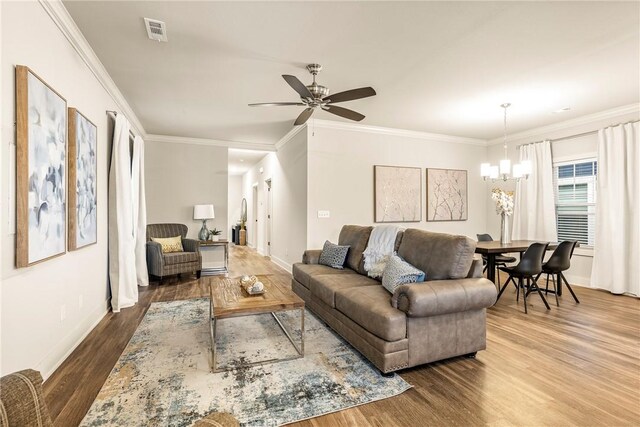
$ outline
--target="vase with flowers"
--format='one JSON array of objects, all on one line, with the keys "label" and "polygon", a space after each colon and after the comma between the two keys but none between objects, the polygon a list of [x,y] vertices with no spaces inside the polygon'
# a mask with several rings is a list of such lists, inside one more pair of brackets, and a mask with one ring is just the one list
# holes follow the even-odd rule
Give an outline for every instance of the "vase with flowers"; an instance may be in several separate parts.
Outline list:
[{"label": "vase with flowers", "polygon": [[511,191],[505,191],[499,188],[492,189],[492,199],[496,205],[496,211],[501,217],[501,234],[500,241],[503,245],[511,242],[510,234],[509,217],[513,214],[514,208],[514,193]]}]

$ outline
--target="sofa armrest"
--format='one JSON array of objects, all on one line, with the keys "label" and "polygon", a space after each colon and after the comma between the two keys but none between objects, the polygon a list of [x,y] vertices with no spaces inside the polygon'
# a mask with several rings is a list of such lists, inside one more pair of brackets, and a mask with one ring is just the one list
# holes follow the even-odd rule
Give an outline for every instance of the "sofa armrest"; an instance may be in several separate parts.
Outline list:
[{"label": "sofa armrest", "polygon": [[467,278],[480,278],[484,277],[483,274],[483,260],[481,256],[477,254],[473,256],[473,259],[472,264],[468,273]]},{"label": "sofa armrest", "polygon": [[162,253],[162,248],[160,243],[149,241],[146,244],[147,264],[149,273],[158,276],[162,276],[164,261]]},{"label": "sofa armrest", "polygon": [[302,262],[305,264],[318,264],[320,255],[322,251],[323,250],[305,250],[305,251],[302,258]]},{"label": "sofa armrest", "polygon": [[33,426],[37,425],[45,427],[51,427],[53,426],[48,409],[46,405],[42,386],[43,380],[40,373],[31,369],[27,369],[4,376],[0,379],[0,425],[5,426]]},{"label": "sofa armrest", "polygon": [[185,252],[200,252],[200,241],[195,239],[183,238],[182,241],[183,248]]},{"label": "sofa armrest", "polygon": [[497,294],[495,285],[489,280],[482,278],[469,278],[465,279],[438,280],[402,285],[396,289],[392,298],[392,306],[405,312],[408,317],[425,317],[486,308],[491,306],[496,302]]}]

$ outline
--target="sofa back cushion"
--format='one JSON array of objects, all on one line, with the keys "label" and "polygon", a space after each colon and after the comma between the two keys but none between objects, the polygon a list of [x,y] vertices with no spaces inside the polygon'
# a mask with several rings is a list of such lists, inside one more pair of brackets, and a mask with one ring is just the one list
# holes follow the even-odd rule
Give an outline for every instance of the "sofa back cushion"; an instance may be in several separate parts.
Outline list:
[{"label": "sofa back cushion", "polygon": [[406,229],[403,235],[398,252],[399,256],[412,265],[426,273],[426,280],[458,279],[467,277],[472,263],[476,245],[476,241],[464,236],[430,232],[416,229]]},{"label": "sofa back cushion", "polygon": [[346,245],[350,247],[347,255],[346,266],[355,271],[361,274],[366,274],[364,267],[364,260],[363,253],[366,248],[373,227],[369,226],[345,225],[341,230],[338,241],[338,245]]}]

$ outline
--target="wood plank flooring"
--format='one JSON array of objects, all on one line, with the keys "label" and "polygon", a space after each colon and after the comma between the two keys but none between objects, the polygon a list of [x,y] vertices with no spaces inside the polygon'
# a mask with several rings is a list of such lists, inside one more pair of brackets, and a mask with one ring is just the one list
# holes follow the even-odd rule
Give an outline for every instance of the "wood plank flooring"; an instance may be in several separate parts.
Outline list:
[{"label": "wood plank flooring", "polygon": [[[515,291],[507,290],[497,305],[488,310],[487,350],[478,353],[477,359],[458,358],[401,371],[401,376],[415,387],[399,396],[293,424],[298,427],[351,426],[422,426],[433,425],[478,426],[482,425],[555,426],[563,425],[608,426],[640,425],[640,299],[574,286],[581,303],[576,305],[567,291],[560,299],[560,307],[556,307],[554,297],[550,298],[551,311],[547,311],[537,295],[528,297],[529,315],[524,314],[522,300],[516,305]],[[141,288],[139,304],[118,314],[109,313],[44,384],[46,399],[56,426],[78,426],[151,303],[208,296],[208,278],[187,277]],[[247,247],[231,247],[230,274],[289,274]]]}]

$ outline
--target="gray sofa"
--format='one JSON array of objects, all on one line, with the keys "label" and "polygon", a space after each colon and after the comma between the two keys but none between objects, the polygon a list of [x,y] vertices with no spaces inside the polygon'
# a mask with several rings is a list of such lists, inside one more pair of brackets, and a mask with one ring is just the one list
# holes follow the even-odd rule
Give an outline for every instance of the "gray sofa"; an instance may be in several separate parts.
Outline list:
[{"label": "gray sofa", "polygon": [[486,309],[495,303],[497,292],[493,283],[482,277],[482,260],[474,255],[476,242],[466,237],[409,229],[398,235],[396,249],[399,256],[426,273],[426,282],[402,285],[391,295],[378,281],[366,276],[363,254],[373,227],[346,225],[341,230],[337,244],[350,246],[344,270],[317,264],[321,250],[305,250],[302,263],[293,264],[292,290],[306,301],[306,306],[373,363],[381,371],[385,373],[461,355],[475,356],[476,351],[486,349]]}]

